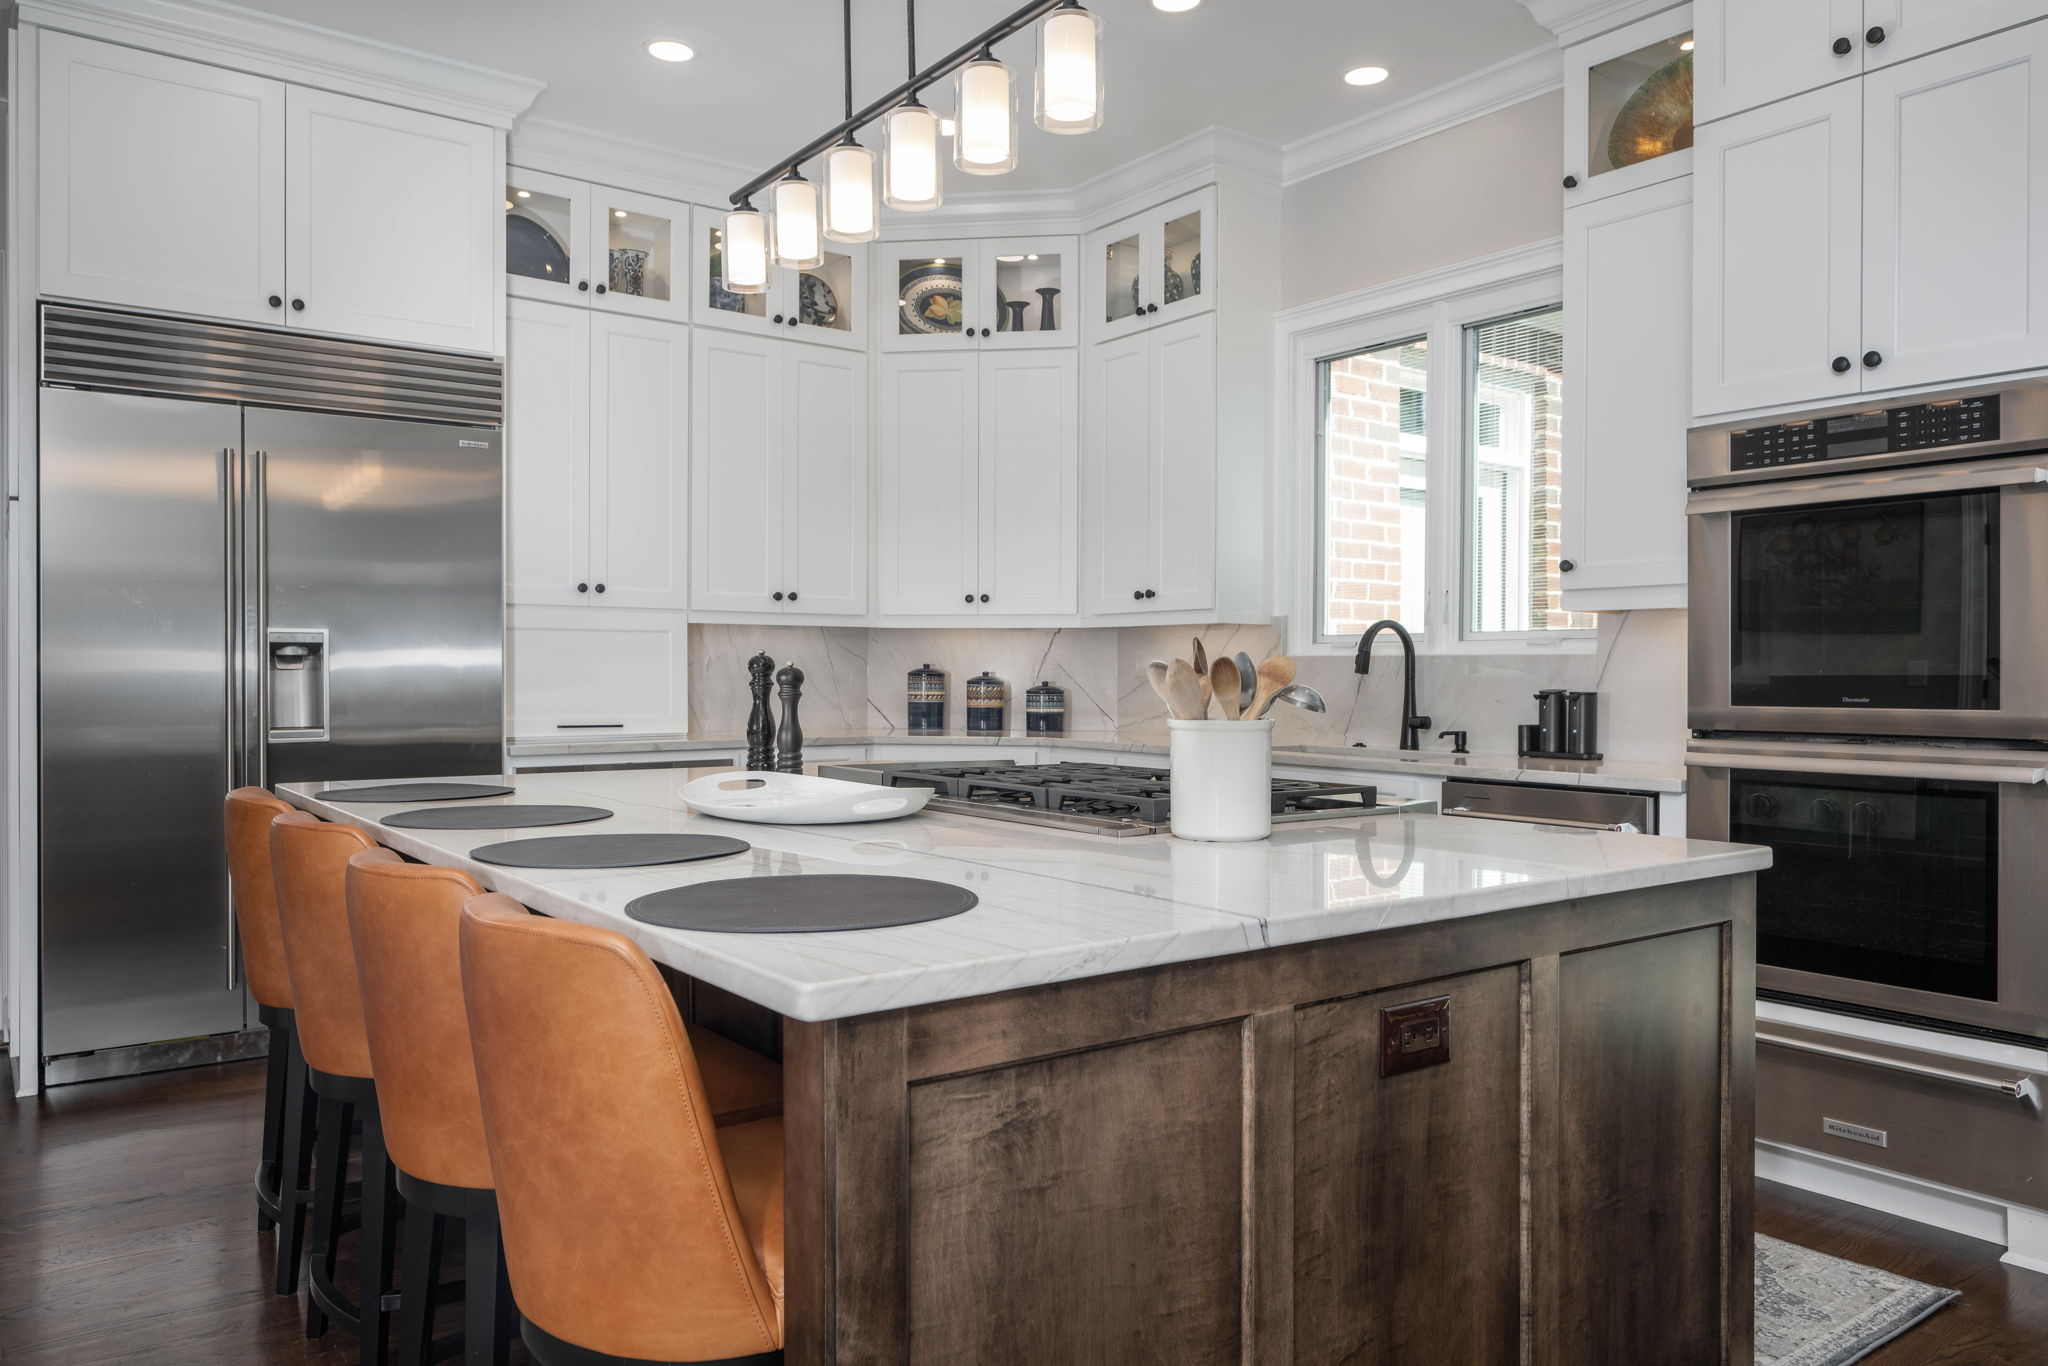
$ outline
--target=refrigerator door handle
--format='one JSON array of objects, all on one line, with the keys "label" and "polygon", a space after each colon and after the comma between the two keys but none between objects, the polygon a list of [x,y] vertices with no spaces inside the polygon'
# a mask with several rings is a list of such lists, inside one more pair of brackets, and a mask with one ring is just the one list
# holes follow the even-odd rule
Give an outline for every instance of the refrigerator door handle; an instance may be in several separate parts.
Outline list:
[{"label": "refrigerator door handle", "polygon": [[267,758],[271,723],[269,691],[269,652],[267,452],[259,450],[249,452],[245,517],[251,526],[247,554],[250,562],[243,565],[253,617],[250,639],[247,644],[248,680],[253,712],[248,746],[249,762],[256,785],[268,786]]},{"label": "refrigerator door handle", "polygon": [[[236,452],[230,447],[219,451],[219,489],[222,512],[222,555],[223,613],[226,657],[229,666],[224,671],[227,746],[224,761],[227,789],[235,788],[241,775],[243,704],[241,614],[238,594],[240,529]],[[231,883],[225,906],[225,987],[232,992],[239,988],[239,945]]]}]

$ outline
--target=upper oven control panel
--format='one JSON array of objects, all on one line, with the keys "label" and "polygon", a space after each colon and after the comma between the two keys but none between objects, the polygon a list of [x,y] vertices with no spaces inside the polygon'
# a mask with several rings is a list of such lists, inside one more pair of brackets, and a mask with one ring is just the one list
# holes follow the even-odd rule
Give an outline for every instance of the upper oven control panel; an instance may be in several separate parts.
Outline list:
[{"label": "upper oven control panel", "polygon": [[1995,393],[1739,430],[1728,434],[1731,471],[1754,470],[1819,461],[1939,448],[2000,440],[2000,395]]}]

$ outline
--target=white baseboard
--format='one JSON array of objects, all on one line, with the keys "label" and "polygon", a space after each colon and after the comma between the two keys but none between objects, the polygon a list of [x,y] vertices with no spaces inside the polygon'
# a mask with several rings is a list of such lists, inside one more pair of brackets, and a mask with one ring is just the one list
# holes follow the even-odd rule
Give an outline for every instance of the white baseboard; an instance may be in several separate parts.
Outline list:
[{"label": "white baseboard", "polygon": [[1930,1225],[2006,1248],[2002,1262],[2048,1275],[2048,1214],[1791,1146],[1759,1140],[1756,1149],[1756,1177]]}]

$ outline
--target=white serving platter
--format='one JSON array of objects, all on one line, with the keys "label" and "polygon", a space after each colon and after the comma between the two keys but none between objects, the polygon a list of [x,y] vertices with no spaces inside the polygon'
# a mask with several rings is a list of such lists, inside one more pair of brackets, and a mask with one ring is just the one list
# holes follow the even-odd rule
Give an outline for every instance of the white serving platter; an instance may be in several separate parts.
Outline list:
[{"label": "white serving platter", "polygon": [[894,788],[802,775],[765,772],[715,774],[690,782],[680,789],[681,798],[693,811],[722,819],[759,823],[803,825],[872,822],[910,815],[922,809],[934,794],[931,788]]}]

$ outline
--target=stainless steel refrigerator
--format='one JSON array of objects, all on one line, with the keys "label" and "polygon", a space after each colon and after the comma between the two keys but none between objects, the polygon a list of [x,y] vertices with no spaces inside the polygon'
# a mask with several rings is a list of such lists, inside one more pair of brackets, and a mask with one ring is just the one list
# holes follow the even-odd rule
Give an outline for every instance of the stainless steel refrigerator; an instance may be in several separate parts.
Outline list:
[{"label": "stainless steel refrigerator", "polygon": [[[496,426],[281,409],[247,400],[277,398],[263,377],[282,363],[302,365],[300,384],[330,385],[394,350],[330,342],[310,357],[258,333],[212,327],[203,346],[172,323],[150,345],[182,357],[225,346],[251,352],[184,389],[203,399],[131,391],[178,389],[134,357],[111,375],[65,371],[63,361],[93,352],[75,337],[55,346],[46,320],[44,386],[40,391],[40,809],[43,1049],[48,1080],[59,1081],[205,1059],[205,1039],[236,1035],[254,1020],[241,987],[223,844],[222,795],[237,784],[499,773],[502,767],[503,590],[501,438]],[[361,407],[393,393],[387,373],[356,397],[312,393],[313,400]],[[116,317],[91,326],[131,336],[137,323]],[[108,384],[99,391],[55,386],[57,378]]]}]

